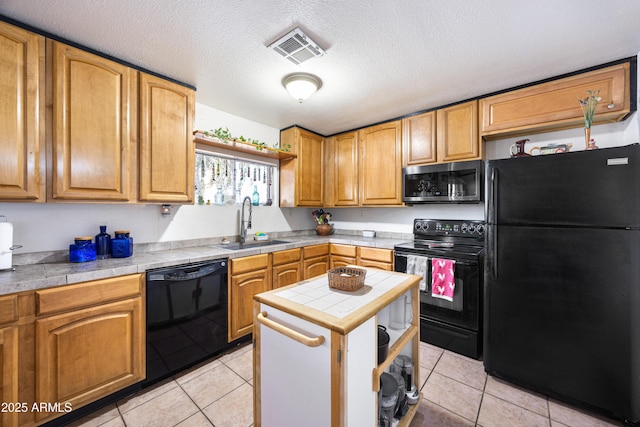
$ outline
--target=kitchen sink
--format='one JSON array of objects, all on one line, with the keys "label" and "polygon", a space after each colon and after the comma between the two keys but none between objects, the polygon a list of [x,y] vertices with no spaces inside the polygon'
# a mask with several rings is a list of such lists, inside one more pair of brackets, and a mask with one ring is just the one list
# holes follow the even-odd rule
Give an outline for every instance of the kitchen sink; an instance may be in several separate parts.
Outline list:
[{"label": "kitchen sink", "polygon": [[251,240],[253,241],[248,241],[244,243],[237,243],[225,244],[217,245],[217,247],[230,250],[249,249],[259,247],[281,244],[289,243],[288,241],[276,240],[267,240],[259,241]]}]

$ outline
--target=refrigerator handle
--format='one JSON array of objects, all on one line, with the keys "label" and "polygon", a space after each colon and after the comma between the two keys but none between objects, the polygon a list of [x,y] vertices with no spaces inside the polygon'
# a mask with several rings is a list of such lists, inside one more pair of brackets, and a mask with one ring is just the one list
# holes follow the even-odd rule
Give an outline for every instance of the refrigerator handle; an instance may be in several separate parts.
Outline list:
[{"label": "refrigerator handle", "polygon": [[497,273],[498,269],[497,262],[497,236],[498,232],[497,221],[497,211],[498,205],[496,188],[497,188],[499,178],[498,169],[494,167],[491,171],[489,186],[488,192],[489,191],[487,207],[487,220],[490,225],[488,228],[489,233],[488,238],[488,247],[487,249],[490,255],[491,263],[491,269],[490,274],[493,279],[497,279]]}]

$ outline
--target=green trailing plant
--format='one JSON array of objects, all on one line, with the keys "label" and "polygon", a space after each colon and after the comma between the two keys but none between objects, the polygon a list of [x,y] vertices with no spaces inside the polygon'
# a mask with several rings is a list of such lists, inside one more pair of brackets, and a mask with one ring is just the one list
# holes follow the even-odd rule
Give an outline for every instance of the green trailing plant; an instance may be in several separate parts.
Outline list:
[{"label": "green trailing plant", "polygon": [[285,152],[289,152],[291,148],[290,144],[281,145],[280,143],[276,143],[272,148],[264,142],[259,140],[250,138],[246,138],[242,135],[235,137],[232,135],[227,127],[223,128],[221,127],[214,130],[207,131],[203,131],[203,135],[211,137],[215,137],[222,141],[222,142],[227,143],[230,141],[239,141],[244,143],[248,143],[254,145],[258,151],[262,151],[265,149],[273,149],[279,151]]}]

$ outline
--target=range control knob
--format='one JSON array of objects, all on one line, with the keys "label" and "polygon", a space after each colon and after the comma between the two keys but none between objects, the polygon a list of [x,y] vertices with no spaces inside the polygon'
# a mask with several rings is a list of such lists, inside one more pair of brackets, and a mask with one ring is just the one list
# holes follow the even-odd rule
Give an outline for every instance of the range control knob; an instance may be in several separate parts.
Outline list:
[{"label": "range control knob", "polygon": [[485,226],[482,224],[478,224],[476,228],[477,233],[481,235],[484,233]]},{"label": "range control knob", "polygon": [[468,229],[468,225],[466,223],[462,223],[461,227],[461,231],[464,233],[466,233]]},{"label": "range control knob", "polygon": [[474,233],[476,230],[476,226],[473,224],[469,224],[468,226],[468,230],[470,233]]}]

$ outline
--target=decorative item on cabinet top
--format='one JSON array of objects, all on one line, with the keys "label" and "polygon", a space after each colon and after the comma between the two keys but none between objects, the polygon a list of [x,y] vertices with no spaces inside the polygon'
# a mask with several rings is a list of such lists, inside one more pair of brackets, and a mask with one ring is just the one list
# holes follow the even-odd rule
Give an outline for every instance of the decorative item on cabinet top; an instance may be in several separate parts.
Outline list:
[{"label": "decorative item on cabinet top", "polygon": [[254,155],[282,160],[295,159],[297,155],[291,152],[291,146],[287,145],[280,147],[279,143],[272,147],[267,145],[265,142],[241,136],[237,137],[231,135],[228,128],[217,128],[219,129],[208,131],[196,130],[192,133],[195,135],[195,142],[215,147],[243,153],[249,153]]}]

